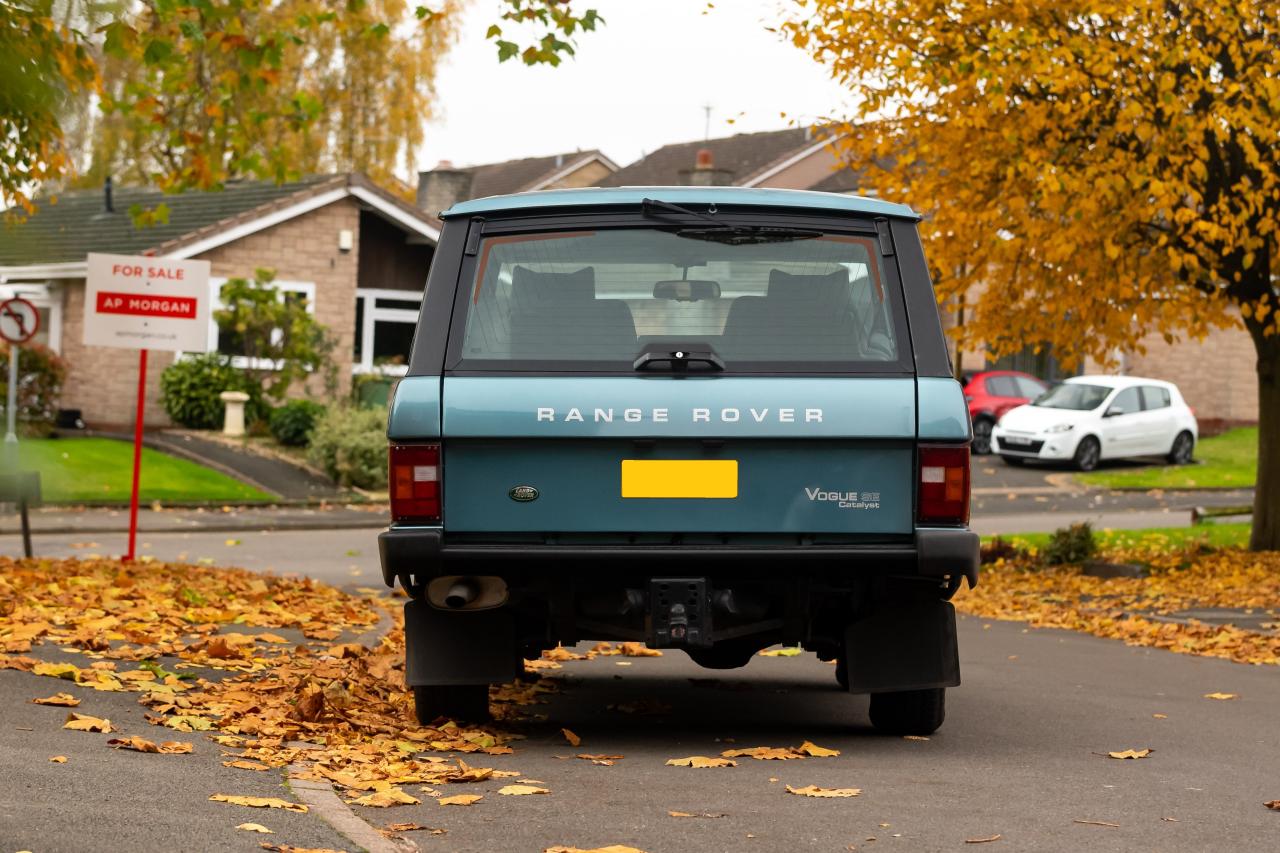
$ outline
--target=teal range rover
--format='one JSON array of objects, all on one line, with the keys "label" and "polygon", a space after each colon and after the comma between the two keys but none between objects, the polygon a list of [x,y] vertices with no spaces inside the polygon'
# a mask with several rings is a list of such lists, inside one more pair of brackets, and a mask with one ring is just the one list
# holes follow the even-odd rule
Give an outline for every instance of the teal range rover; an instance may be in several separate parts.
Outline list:
[{"label": "teal range rover", "polygon": [[705,668],[738,668],[771,643],[797,644],[836,664],[837,680],[849,692],[870,694],[870,722],[887,733],[928,734],[943,722],[945,688],[960,684],[953,593],[978,579],[978,539],[968,524],[970,421],[960,385],[954,379],[913,211],[901,205],[835,194],[734,188],[653,187],[539,192],[461,202],[445,212],[406,376],[396,388],[388,423],[392,525],[379,537],[384,579],[406,588],[407,675],[422,722],[444,715],[475,719],[487,714],[487,684],[514,679],[541,650],[585,640],[641,641],[657,648],[680,649]]}]

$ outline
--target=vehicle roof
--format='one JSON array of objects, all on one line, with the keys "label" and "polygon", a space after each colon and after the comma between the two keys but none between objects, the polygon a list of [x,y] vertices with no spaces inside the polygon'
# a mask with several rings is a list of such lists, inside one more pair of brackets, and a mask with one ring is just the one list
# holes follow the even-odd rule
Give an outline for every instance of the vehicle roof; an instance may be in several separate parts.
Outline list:
[{"label": "vehicle roof", "polygon": [[706,187],[674,186],[565,189],[518,193],[458,202],[440,215],[447,218],[527,209],[614,206],[639,206],[644,199],[653,198],[676,204],[735,205],[831,211],[919,220],[920,216],[908,206],[867,197],[800,190],[729,187]]},{"label": "vehicle roof", "polygon": [[1167,381],[1133,376],[1084,375],[1067,378],[1064,382],[1069,383],[1089,384],[1115,388],[1119,388],[1137,385],[1152,385],[1176,389],[1176,385]]}]

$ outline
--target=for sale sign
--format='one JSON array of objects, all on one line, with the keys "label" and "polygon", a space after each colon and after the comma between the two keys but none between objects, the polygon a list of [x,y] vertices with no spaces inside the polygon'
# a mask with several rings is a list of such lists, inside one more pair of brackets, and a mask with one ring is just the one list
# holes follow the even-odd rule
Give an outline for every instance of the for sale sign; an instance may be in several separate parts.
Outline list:
[{"label": "for sale sign", "polygon": [[84,324],[84,344],[94,346],[203,352],[207,349],[210,313],[209,262],[138,256],[89,254]]}]

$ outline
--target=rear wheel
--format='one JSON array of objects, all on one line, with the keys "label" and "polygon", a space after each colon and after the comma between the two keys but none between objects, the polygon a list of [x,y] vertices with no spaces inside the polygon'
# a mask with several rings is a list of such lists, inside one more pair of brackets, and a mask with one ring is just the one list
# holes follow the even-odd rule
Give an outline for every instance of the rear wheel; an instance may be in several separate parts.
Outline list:
[{"label": "rear wheel", "polygon": [[1184,465],[1191,462],[1194,445],[1194,439],[1190,432],[1184,431],[1178,434],[1173,443],[1170,451],[1166,458],[1169,463],[1175,465]]},{"label": "rear wheel", "polygon": [[870,697],[870,719],[873,726],[882,734],[925,736],[930,735],[942,725],[945,717],[945,687],[920,690],[874,693]]},{"label": "rear wheel", "polygon": [[1100,460],[1100,444],[1094,436],[1087,436],[1080,441],[1075,452],[1073,459],[1076,468],[1082,471],[1091,471],[1096,468]]},{"label": "rear wheel", "polygon": [[488,701],[488,684],[474,685],[445,685],[417,686],[413,687],[416,717],[421,725],[428,725],[439,717],[476,723],[481,723],[489,720]]},{"label": "rear wheel", "polygon": [[991,453],[991,437],[994,421],[987,417],[979,417],[973,420],[973,438],[971,446],[972,453],[979,455],[985,455]]}]

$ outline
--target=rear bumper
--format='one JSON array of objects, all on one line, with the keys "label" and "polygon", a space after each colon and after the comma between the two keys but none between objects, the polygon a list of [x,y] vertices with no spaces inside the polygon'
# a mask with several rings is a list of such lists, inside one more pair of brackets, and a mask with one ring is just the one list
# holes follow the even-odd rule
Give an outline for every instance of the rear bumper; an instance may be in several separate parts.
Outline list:
[{"label": "rear bumper", "polygon": [[861,569],[874,569],[932,578],[966,577],[971,587],[977,584],[979,561],[979,535],[964,528],[916,528],[913,540],[882,544],[717,546],[713,545],[540,544],[455,542],[440,528],[393,526],[378,536],[384,580],[391,587],[399,576],[403,587],[411,575],[419,586],[436,576],[472,573],[496,574],[505,577],[559,577],[588,573],[595,581],[628,568],[667,575],[687,573],[704,574],[731,572],[736,575],[777,574],[780,568],[791,575],[805,570],[855,572]]}]

